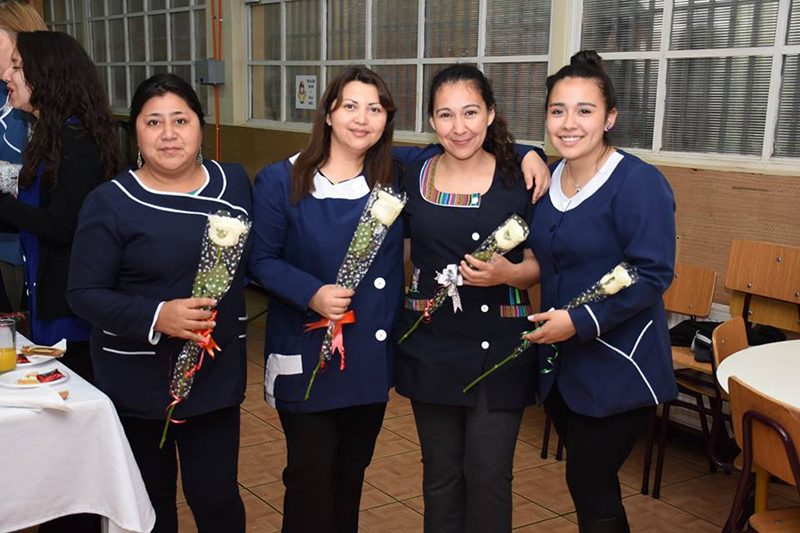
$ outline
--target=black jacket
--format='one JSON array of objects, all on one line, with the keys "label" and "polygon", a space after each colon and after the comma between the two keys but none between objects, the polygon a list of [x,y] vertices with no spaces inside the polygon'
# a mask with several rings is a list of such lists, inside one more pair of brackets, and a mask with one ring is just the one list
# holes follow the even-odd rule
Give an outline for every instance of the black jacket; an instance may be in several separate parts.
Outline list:
[{"label": "black jacket", "polygon": [[79,212],[88,193],[105,179],[98,147],[82,127],[66,125],[62,131],[62,153],[55,187],[51,187],[44,179],[40,180],[40,207],[36,208],[19,202],[12,196],[7,194],[0,196],[0,224],[35,234],[39,239],[40,259],[37,271],[37,307],[39,319],[50,320],[74,315],[66,301],[66,292],[71,249]]}]

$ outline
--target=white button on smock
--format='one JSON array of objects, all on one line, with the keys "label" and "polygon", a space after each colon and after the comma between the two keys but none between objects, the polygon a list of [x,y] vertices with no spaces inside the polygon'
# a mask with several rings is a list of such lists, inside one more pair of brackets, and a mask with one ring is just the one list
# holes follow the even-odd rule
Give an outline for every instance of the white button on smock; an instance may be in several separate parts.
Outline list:
[{"label": "white button on smock", "polygon": [[375,332],[375,337],[378,341],[382,342],[386,340],[387,336],[386,330],[380,329]]},{"label": "white button on smock", "polygon": [[474,241],[478,241],[480,238],[480,234],[476,232],[474,232],[471,236]]},{"label": "white button on smock", "polygon": [[490,345],[488,341],[482,341],[481,343],[481,347],[485,350],[489,348]]},{"label": "white button on smock", "polygon": [[489,306],[485,304],[482,304],[480,308],[481,312],[486,313],[488,312],[489,308]]},{"label": "white button on smock", "polygon": [[380,290],[384,288],[386,286],[386,282],[384,278],[380,277],[378,277],[374,280],[374,284],[373,282],[375,288]]}]

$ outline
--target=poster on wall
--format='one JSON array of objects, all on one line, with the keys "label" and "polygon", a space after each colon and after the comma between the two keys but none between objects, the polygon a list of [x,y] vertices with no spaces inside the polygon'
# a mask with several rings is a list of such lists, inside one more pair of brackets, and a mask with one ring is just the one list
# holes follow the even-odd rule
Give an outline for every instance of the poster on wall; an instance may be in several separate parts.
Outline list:
[{"label": "poster on wall", "polygon": [[316,99],[317,75],[296,75],[295,90],[295,109],[310,109],[312,110],[316,108]]}]

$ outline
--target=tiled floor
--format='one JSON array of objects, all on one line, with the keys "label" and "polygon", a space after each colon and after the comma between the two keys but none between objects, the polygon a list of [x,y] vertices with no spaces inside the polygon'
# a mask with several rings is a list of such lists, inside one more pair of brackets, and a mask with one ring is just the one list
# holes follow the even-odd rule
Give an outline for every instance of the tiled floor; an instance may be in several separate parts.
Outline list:
[{"label": "tiled floor", "polygon": [[[712,532],[721,530],[732,501],[738,474],[710,473],[698,441],[692,438],[671,439],[667,453],[661,500],[639,494],[644,446],[641,441],[620,472],[624,501],[632,530],[643,532]],[[407,400],[392,393],[372,463],[367,472],[361,506],[360,530],[366,533],[410,533],[423,531],[420,450],[410,406]],[[247,397],[242,407],[242,424],[239,475],[242,496],[246,507],[248,531],[269,533],[280,531],[283,488],[280,478],[285,459],[285,448],[277,413],[263,401],[263,315],[251,322],[248,331],[248,378]],[[514,532],[578,532],[574,510],[564,479],[564,464],[553,459],[540,459],[544,415],[540,406],[526,410],[517,445],[513,480],[514,502]],[[784,507],[795,504],[797,499],[792,487],[773,484],[770,493],[770,507]],[[191,512],[181,498],[180,510],[181,532],[195,531]],[[264,309],[262,296],[252,293],[248,297],[249,315],[254,316]],[[552,438],[551,451],[556,447]]]}]

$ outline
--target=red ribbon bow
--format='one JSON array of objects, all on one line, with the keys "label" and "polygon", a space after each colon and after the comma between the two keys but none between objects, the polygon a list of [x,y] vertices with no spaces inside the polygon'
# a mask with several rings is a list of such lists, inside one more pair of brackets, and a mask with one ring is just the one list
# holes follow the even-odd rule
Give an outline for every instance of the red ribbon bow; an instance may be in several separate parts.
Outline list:
[{"label": "red ribbon bow", "polygon": [[[343,341],[343,325],[357,322],[354,310],[348,310],[341,319],[335,321],[324,318],[315,322],[305,324],[305,333],[317,329],[326,328],[333,323],[333,330],[331,350],[332,355],[338,350],[340,355],[340,371],[345,370],[345,349]],[[324,361],[320,361],[320,368],[324,368],[325,364]]]}]

